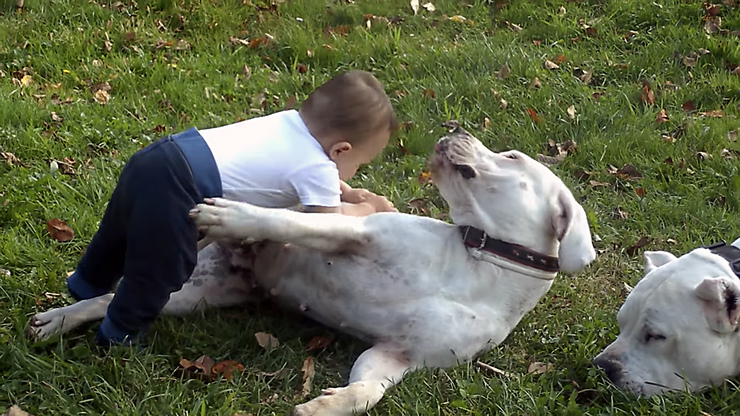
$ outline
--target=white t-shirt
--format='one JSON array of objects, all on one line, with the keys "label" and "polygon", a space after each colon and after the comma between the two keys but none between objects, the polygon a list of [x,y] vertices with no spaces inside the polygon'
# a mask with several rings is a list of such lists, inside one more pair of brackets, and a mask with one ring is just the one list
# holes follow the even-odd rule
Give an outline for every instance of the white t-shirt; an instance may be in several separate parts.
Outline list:
[{"label": "white t-shirt", "polygon": [[261,117],[255,118],[224,126],[199,131],[212,152],[221,176],[224,198],[240,201],[268,208],[288,208],[300,203],[305,206],[335,207],[340,205],[340,184],[339,173],[335,163],[328,157],[317,140],[310,133],[296,110],[288,110]]}]

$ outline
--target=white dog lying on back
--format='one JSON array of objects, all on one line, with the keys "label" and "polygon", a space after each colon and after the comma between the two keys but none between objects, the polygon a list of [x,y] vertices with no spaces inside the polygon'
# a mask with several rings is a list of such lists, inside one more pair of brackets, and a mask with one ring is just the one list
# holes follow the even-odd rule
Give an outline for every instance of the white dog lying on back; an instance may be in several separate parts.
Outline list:
[{"label": "white dog lying on back", "polygon": [[617,317],[620,329],[619,337],[594,359],[594,363],[605,370],[608,377],[619,387],[638,395],[651,395],[674,391],[696,391],[708,386],[721,384],[725,379],[740,374],[740,334],[738,330],[738,319],[740,315],[740,263],[731,261],[740,261],[740,238],[729,245],[696,249],[678,258],[669,253],[661,251],[645,251],[645,275],[629,294]]},{"label": "white dog lying on back", "polygon": [[[396,213],[383,213],[361,218],[330,214],[311,214],[265,208],[219,199],[200,205],[190,214],[211,238],[268,240],[274,243],[259,244],[252,268],[258,284],[273,294],[275,300],[326,325],[354,335],[372,344],[354,363],[347,387],[329,389],[313,400],[295,407],[293,415],[352,415],[373,407],[390,387],[401,380],[405,374],[421,367],[449,367],[469,360],[502,342],[522,318],[550,288],[558,270],[575,273],[596,258],[585,213],[564,184],[548,168],[519,152],[493,153],[454,123],[450,134],[439,140],[431,165],[433,180],[449,204],[454,225],[428,218]],[[189,284],[173,296],[165,312],[176,313],[195,308],[202,298],[208,304],[225,305],[244,297],[247,284],[229,283],[216,287],[214,273],[228,275],[228,267],[219,267],[218,259],[226,249],[217,244],[203,251],[193,278],[201,281],[200,285]],[[85,320],[103,318],[105,298],[67,312],[51,311],[32,319],[32,331],[42,337],[67,330]],[[218,298],[229,290],[230,301]],[[230,282],[244,275],[227,277]]]}]

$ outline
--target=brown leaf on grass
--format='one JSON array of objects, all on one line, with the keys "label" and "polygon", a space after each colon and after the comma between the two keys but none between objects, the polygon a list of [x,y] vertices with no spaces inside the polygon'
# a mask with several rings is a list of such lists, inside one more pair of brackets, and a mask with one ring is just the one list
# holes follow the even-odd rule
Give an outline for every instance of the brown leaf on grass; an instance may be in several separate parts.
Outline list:
[{"label": "brown leaf on grass", "polygon": [[576,117],[576,113],[577,115],[576,109],[574,105],[571,105],[566,111],[566,112],[569,117],[570,118],[574,120]]},{"label": "brown leaf on grass", "polygon": [[644,247],[648,244],[650,240],[647,236],[643,236],[636,242],[625,250],[628,255],[632,256],[636,254],[640,248]]},{"label": "brown leaf on grass", "polygon": [[10,152],[0,152],[0,154],[7,164],[11,166],[24,166],[26,165],[22,162],[20,160],[17,156]]},{"label": "brown leaf on grass", "polygon": [[537,77],[535,77],[531,83],[530,86],[532,88],[537,89],[541,88],[541,82],[539,78]]},{"label": "brown leaf on grass", "polygon": [[209,380],[211,379],[212,369],[215,364],[215,361],[207,355],[203,355],[192,362],[186,359],[182,358],[179,361],[179,366],[183,369],[193,374],[198,376],[203,379]]},{"label": "brown leaf on grass", "polygon": [[586,27],[585,30],[586,35],[592,37],[596,37],[598,36],[598,32],[595,28],[591,27]]},{"label": "brown leaf on grass", "polygon": [[299,63],[296,65],[296,69],[298,73],[302,74],[307,72],[308,71],[308,67],[305,64]]},{"label": "brown leaf on grass", "polygon": [[722,110],[711,110],[713,111],[704,112],[700,112],[699,115],[706,117],[716,118],[720,118],[724,117],[724,111]]},{"label": "brown leaf on grass", "polygon": [[431,89],[425,89],[421,92],[423,96],[431,99],[435,99],[436,95],[435,91]]},{"label": "brown leaf on grass", "polygon": [[232,45],[239,46],[239,45],[243,46],[250,47],[250,41],[245,39],[237,38],[239,37],[230,36],[228,40]]},{"label": "brown leaf on grass", "polygon": [[310,394],[312,388],[311,384],[315,373],[315,364],[314,359],[311,355],[305,359],[301,369],[302,373],[302,392],[301,390],[303,396]]},{"label": "brown leaf on grass", "polygon": [[536,111],[533,109],[528,107],[527,110],[527,112],[530,117],[533,121],[534,123],[538,123],[540,122],[540,118]]},{"label": "brown leaf on grass", "polygon": [[702,161],[711,159],[712,158],[711,154],[701,151],[694,153],[698,160]]},{"label": "brown leaf on grass", "polygon": [[348,36],[351,28],[347,25],[339,25],[337,26],[326,26],[323,30],[324,35],[329,36]]},{"label": "brown leaf on grass", "polygon": [[101,82],[93,84],[90,88],[93,94],[101,90],[107,92],[111,91],[112,87],[111,86],[108,82]]},{"label": "brown leaf on grass", "polygon": [[559,69],[560,67],[559,65],[549,60],[545,60],[544,63],[544,67],[549,70]]},{"label": "brown leaf on grass", "polygon": [[513,32],[517,32],[517,33],[522,31],[522,27],[516,24],[506,21],[505,22],[505,23],[509,29],[513,31]]},{"label": "brown leaf on grass", "polygon": [[696,110],[695,104],[691,101],[687,101],[683,103],[682,108],[684,111],[688,112],[692,112]]},{"label": "brown leaf on grass", "polygon": [[704,25],[704,29],[707,34],[715,34],[719,32],[722,24],[722,20],[720,16],[710,16],[705,19]]},{"label": "brown leaf on grass", "polygon": [[417,198],[409,201],[408,205],[410,209],[410,213],[416,215],[430,216],[431,215],[430,211],[428,207],[428,201],[423,198]]},{"label": "brown leaf on grass", "polygon": [[737,142],[738,140],[738,133],[740,132],[740,128],[727,132],[727,139],[732,142]]},{"label": "brown leaf on grass", "polygon": [[641,102],[650,105],[654,105],[654,92],[651,85],[648,81],[644,81],[641,89],[640,98]]},{"label": "brown leaf on grass", "polygon": [[718,15],[720,12],[720,6],[716,4],[706,3],[702,6],[704,7],[705,15],[710,17]]},{"label": "brown leaf on grass", "polygon": [[636,194],[640,197],[645,197],[647,193],[646,189],[641,187],[639,187],[635,189]]},{"label": "brown leaf on grass", "polygon": [[[33,416],[33,415],[23,410],[18,406],[16,405],[12,405],[6,412],[1,415],[0,416]],[[19,1],[18,4],[20,4],[19,8],[22,7],[23,2]]]},{"label": "brown leaf on grass", "polygon": [[622,168],[618,169],[612,165],[608,165],[607,169],[607,173],[617,176],[623,179],[631,180],[638,179],[642,178],[642,174],[638,171],[634,165],[630,164],[625,164]]},{"label": "brown leaf on grass", "polygon": [[661,124],[662,123],[669,121],[669,118],[667,114],[665,109],[661,109],[657,116],[655,120],[655,123]]},{"label": "brown leaf on grass", "polygon": [[259,332],[254,334],[259,346],[269,351],[279,346],[279,340],[271,334],[263,332]]},{"label": "brown leaf on grass", "polygon": [[590,179],[589,184],[592,188],[599,187],[607,187],[611,186],[609,183],[600,181],[592,180],[591,181]]},{"label": "brown leaf on grass", "polygon": [[57,218],[55,218],[47,221],[47,229],[51,236],[56,240],[60,242],[67,242],[73,239],[74,235],[74,231],[63,221]]},{"label": "brown leaf on grass", "polygon": [[404,97],[409,95],[409,92],[405,90],[394,90],[391,94],[392,97],[399,98]]},{"label": "brown leaf on grass", "polygon": [[584,70],[581,68],[577,67],[573,69],[573,75],[579,79],[585,84],[589,84],[592,78],[593,72],[591,71]]},{"label": "brown leaf on grass", "polygon": [[533,374],[537,375],[547,373],[554,369],[554,365],[550,363],[537,362],[533,362],[528,366],[527,373],[529,374]]},{"label": "brown leaf on grass", "polygon": [[211,374],[215,377],[221,374],[226,380],[232,380],[234,371],[244,372],[245,367],[241,363],[231,360],[227,360],[219,362],[212,366],[211,370]]},{"label": "brown leaf on grass", "polygon": [[507,64],[504,64],[500,69],[497,74],[498,78],[502,80],[508,77],[510,73],[510,70]]},{"label": "brown leaf on grass", "polygon": [[61,298],[63,296],[59,293],[47,292],[43,292],[40,297],[37,297],[35,302],[37,306],[47,306],[54,302],[54,300]]},{"label": "brown leaf on grass", "polygon": [[671,135],[669,135],[663,134],[662,136],[661,134],[661,139],[666,143],[671,143],[671,144],[676,142],[676,138]]},{"label": "brown leaf on grass", "polygon": [[326,336],[314,336],[309,342],[307,346],[307,351],[321,350],[326,348],[332,343],[334,339],[334,335],[330,335]]},{"label": "brown leaf on grass", "polygon": [[491,124],[491,120],[487,117],[485,117],[483,123],[482,128],[484,132],[488,130],[489,129]]},{"label": "brown leaf on grass", "polygon": [[426,3],[421,6],[430,13],[435,11],[436,9],[436,8],[433,3],[429,2]]},{"label": "brown leaf on grass", "polygon": [[585,169],[579,169],[575,171],[574,175],[576,179],[584,181],[589,180],[592,175],[592,172],[584,170]]},{"label": "brown leaf on grass", "polygon": [[415,16],[418,13],[420,4],[419,1],[420,0],[410,0],[410,6]]},{"label": "brown leaf on grass", "polygon": [[58,95],[59,94],[53,93],[50,99],[50,100],[52,104],[57,105],[62,105],[69,104],[73,103],[73,99],[71,97],[65,98],[67,99],[61,100]]},{"label": "brown leaf on grass", "polygon": [[110,100],[110,96],[106,90],[100,89],[95,92],[93,97],[95,101],[101,104],[107,104]]},{"label": "brown leaf on grass", "polygon": [[417,178],[417,180],[420,184],[424,185],[433,183],[432,182],[432,176],[430,172],[426,171],[422,171]]},{"label": "brown leaf on grass", "polygon": [[255,49],[262,46],[269,46],[273,44],[274,40],[273,36],[267,33],[266,32],[263,36],[251,39],[247,45],[249,49]]},{"label": "brown leaf on grass", "polygon": [[534,39],[536,40],[532,40],[532,43],[536,46],[540,46],[542,44],[542,40],[540,40]]},{"label": "brown leaf on grass", "polygon": [[732,160],[738,157],[740,154],[737,150],[731,149],[723,148],[720,154],[722,157],[728,160]]},{"label": "brown leaf on grass", "polygon": [[617,207],[613,213],[612,216],[614,219],[626,219],[628,218],[628,214],[627,212],[622,210],[621,207]]}]

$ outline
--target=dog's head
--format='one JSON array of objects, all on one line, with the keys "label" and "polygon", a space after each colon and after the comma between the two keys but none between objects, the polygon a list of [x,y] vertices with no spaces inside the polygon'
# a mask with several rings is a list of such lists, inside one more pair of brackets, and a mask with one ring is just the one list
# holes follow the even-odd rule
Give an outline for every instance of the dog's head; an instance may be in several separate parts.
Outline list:
[{"label": "dog's head", "polygon": [[594,363],[602,369],[616,386],[638,395],[651,395],[674,391],[695,391],[707,386],[721,383],[724,379],[740,373],[740,338],[737,333],[740,310],[740,283],[729,267],[727,261],[705,249],[698,249],[678,258],[667,252],[657,251],[645,253],[645,275],[628,296],[617,316],[620,332],[616,340],[594,359]]},{"label": "dog's head", "polygon": [[435,148],[435,153],[430,163],[433,181],[450,206],[450,215],[455,224],[475,226],[482,229],[491,237],[518,244],[546,254],[558,254],[561,270],[565,272],[575,272],[583,268],[596,257],[585,212],[562,181],[549,169],[521,152],[511,151],[496,153],[489,150],[477,139],[454,122],[447,123],[450,132],[438,141]]}]

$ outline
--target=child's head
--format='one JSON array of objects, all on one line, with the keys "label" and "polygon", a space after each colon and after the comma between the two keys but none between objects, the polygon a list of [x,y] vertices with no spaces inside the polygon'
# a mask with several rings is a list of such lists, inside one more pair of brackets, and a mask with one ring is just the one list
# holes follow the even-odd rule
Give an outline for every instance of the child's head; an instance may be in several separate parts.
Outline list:
[{"label": "child's head", "polygon": [[389,99],[379,81],[369,72],[354,70],[337,75],[313,91],[300,107],[300,115],[312,135],[319,141],[329,157],[337,164],[341,179],[346,180],[353,176],[360,165],[368,163],[379,154],[386,145],[392,133],[397,127],[397,121]]}]

